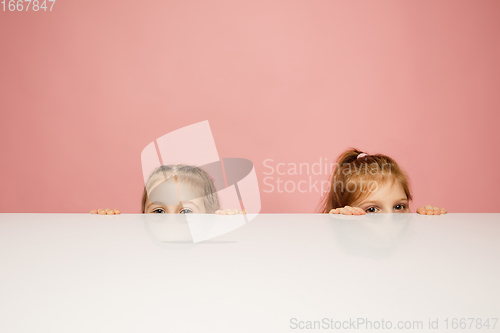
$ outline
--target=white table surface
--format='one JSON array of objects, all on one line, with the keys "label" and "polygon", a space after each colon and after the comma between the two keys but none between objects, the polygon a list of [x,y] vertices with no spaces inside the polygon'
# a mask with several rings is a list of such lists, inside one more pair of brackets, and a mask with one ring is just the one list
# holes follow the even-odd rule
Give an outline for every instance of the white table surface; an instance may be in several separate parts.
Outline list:
[{"label": "white table surface", "polygon": [[[493,330],[494,318],[500,318],[500,214],[449,214],[441,216],[419,216],[415,214],[376,214],[358,217],[331,216],[318,214],[260,215],[236,230],[200,243],[192,243],[184,216],[132,215],[104,216],[85,214],[0,214],[0,332],[278,332],[311,331],[292,327],[326,319],[346,321],[362,318],[368,321],[391,321],[393,329],[372,331],[493,332],[500,331],[500,322]],[[451,329],[452,318],[490,318],[490,329],[469,328],[470,319],[466,329]],[[399,321],[423,321],[423,330],[395,329]],[[208,220],[221,219],[226,223],[238,217],[199,216]],[[437,329],[428,329],[429,320],[439,320]],[[346,329],[319,329],[319,331],[350,331]],[[365,331],[366,326],[358,326],[358,331]],[[446,318],[450,326],[445,330]]]}]

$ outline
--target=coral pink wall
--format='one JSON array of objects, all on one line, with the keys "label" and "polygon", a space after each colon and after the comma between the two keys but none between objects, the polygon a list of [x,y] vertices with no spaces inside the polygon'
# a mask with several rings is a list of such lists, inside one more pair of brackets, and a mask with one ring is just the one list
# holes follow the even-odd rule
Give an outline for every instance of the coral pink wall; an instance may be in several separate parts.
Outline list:
[{"label": "coral pink wall", "polygon": [[[429,203],[446,207],[453,212],[500,212],[498,188],[500,184],[498,145],[500,141],[500,1],[429,0],[327,1],[312,0],[192,1],[70,1],[56,1],[52,12],[0,12],[0,107],[1,172],[0,212],[88,212],[94,208],[119,208],[126,213],[139,213],[143,182],[140,158],[141,150],[151,141],[175,129],[208,119],[221,157],[242,157],[254,161],[261,186],[262,213],[313,212],[320,198],[316,191],[279,193],[263,183],[270,165],[330,161],[350,145],[372,153],[382,152],[395,158],[411,176],[416,205]],[[309,175],[280,175],[280,180],[296,183]],[[311,175],[312,182],[328,178],[322,175]]]}]

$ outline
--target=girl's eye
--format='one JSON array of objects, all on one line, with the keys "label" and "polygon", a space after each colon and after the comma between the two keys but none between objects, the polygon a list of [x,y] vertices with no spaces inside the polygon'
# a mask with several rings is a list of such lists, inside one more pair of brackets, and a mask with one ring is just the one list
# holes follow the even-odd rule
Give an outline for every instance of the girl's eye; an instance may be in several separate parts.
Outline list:
[{"label": "girl's eye", "polygon": [[194,212],[190,209],[188,208],[183,208],[180,212],[180,214],[189,214]]},{"label": "girl's eye", "polygon": [[375,207],[370,207],[365,210],[367,213],[373,213],[377,212],[377,208]]},{"label": "girl's eye", "polygon": [[396,210],[405,210],[406,208],[406,206],[402,204],[398,204],[400,205],[397,205],[393,208]]},{"label": "girl's eye", "polygon": [[164,214],[164,210],[162,208],[158,208],[156,209],[151,213],[161,214]]}]

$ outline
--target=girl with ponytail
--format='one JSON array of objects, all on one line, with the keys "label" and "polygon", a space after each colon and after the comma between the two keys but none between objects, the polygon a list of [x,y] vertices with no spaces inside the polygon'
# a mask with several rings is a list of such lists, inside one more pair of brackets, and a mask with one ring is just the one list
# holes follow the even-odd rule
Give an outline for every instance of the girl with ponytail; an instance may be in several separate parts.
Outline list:
[{"label": "girl with ponytail", "polygon": [[[352,215],[363,215],[367,213],[410,213],[409,205],[413,198],[411,193],[408,179],[405,173],[393,159],[388,156],[380,154],[370,155],[352,147],[340,155],[332,170],[330,190],[321,201],[321,212],[326,213]],[[429,205],[417,208],[417,213],[424,215],[438,215],[447,213],[446,209]]]}]

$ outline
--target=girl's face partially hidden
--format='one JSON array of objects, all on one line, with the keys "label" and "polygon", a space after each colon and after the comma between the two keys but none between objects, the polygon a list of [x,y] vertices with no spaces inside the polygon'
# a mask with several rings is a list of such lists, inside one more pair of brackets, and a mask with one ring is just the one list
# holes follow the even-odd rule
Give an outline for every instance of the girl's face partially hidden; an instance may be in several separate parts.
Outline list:
[{"label": "girl's face partially hidden", "polygon": [[173,182],[164,182],[153,188],[146,200],[145,207],[145,213],[166,214],[189,214],[193,213],[198,214],[205,214],[206,212],[204,202],[204,198],[197,195],[190,186],[185,186],[180,181],[177,185]]},{"label": "girl's face partially hidden", "polygon": [[352,207],[358,207],[362,209],[367,213],[409,213],[409,203],[406,195],[401,185],[397,181],[393,182],[387,182],[382,184],[378,184],[378,188],[377,188],[361,201],[353,204]]}]

